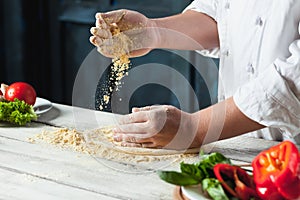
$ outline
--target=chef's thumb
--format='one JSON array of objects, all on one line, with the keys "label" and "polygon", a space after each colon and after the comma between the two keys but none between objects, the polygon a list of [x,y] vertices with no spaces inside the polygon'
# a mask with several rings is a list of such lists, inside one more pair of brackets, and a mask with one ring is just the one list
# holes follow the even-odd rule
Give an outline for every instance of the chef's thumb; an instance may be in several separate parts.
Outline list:
[{"label": "chef's thumb", "polygon": [[132,108],[132,113],[137,112],[141,111],[140,110],[139,108],[135,107]]},{"label": "chef's thumb", "polygon": [[121,19],[126,15],[127,11],[123,9],[119,9],[121,10],[117,10],[104,13],[98,13],[96,14],[96,18],[102,18],[107,24],[111,24],[120,22]]}]

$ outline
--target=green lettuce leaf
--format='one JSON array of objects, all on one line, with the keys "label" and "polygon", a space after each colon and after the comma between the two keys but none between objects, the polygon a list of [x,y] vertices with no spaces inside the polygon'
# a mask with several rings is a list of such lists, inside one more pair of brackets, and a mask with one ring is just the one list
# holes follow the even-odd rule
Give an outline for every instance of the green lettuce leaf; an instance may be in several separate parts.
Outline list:
[{"label": "green lettuce leaf", "polygon": [[14,124],[21,125],[21,126],[26,124],[32,121],[33,120],[37,119],[37,116],[34,111],[32,106],[28,104],[27,104],[23,101],[21,101],[17,99],[16,98],[13,102],[5,101],[0,102],[0,121],[8,122]]}]

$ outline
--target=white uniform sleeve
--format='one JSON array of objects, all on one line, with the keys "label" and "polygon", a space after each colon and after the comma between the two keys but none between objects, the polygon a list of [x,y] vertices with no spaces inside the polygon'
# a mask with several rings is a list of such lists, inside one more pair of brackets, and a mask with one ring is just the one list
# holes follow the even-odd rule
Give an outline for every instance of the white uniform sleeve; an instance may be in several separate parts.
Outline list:
[{"label": "white uniform sleeve", "polygon": [[[194,0],[189,6],[185,8],[183,12],[185,12],[188,10],[192,10],[203,13],[209,16],[215,20],[217,23],[218,13],[218,1],[220,0]],[[197,52],[204,56],[209,57],[215,58],[219,58],[219,48],[216,48],[212,49],[207,49],[195,51]]]},{"label": "white uniform sleeve", "polygon": [[[279,128],[294,137],[300,133],[300,38],[289,45],[289,49],[291,56],[285,60],[277,59],[262,73],[255,79],[247,84],[240,87],[234,95],[234,100],[239,109],[247,116],[257,122],[269,127],[274,127]],[[300,35],[300,22],[299,24],[299,37]]]}]

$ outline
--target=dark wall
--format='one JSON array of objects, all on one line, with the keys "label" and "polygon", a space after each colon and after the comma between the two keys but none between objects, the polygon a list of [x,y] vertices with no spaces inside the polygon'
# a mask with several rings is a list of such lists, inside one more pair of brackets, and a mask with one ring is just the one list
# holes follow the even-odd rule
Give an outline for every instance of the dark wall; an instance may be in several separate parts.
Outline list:
[{"label": "dark wall", "polygon": [[[48,94],[51,90],[51,73],[52,59],[48,59],[52,56],[51,52],[52,44],[50,32],[50,21],[49,8],[48,1],[39,0],[35,0],[35,3],[29,3],[25,1],[22,1],[22,24],[21,24],[23,31],[23,60],[22,64],[24,76],[26,80],[31,82],[35,87],[37,89],[40,96],[50,96]],[[52,97],[52,92],[50,94]]]},{"label": "dark wall", "polygon": [[4,42],[4,15],[3,8],[4,4],[3,1],[0,1],[0,9],[1,7],[0,14],[0,30],[3,30],[1,31],[0,32],[0,45],[1,43],[0,48],[0,80],[4,80],[5,75],[3,74],[5,74],[5,70],[4,66],[5,62],[5,57],[4,44],[3,46]]},{"label": "dark wall", "polygon": [[53,76],[52,71],[53,60],[50,58],[54,56],[51,50],[54,46],[55,42],[51,34],[51,20],[56,17],[51,18],[51,10],[55,1],[31,0],[32,1],[12,0],[3,0],[1,3],[1,29],[3,34],[1,44],[1,73],[1,82],[4,82],[8,84],[18,81],[26,81],[33,85],[39,96],[49,98],[53,96],[52,85],[51,85]]},{"label": "dark wall", "polygon": [[[94,14],[98,9],[99,1],[85,1],[81,4],[80,1],[60,0],[32,0],[28,1],[20,0],[1,0],[1,14],[0,19],[1,31],[0,46],[1,58],[0,56],[1,71],[0,75],[1,81],[8,84],[18,81],[26,81],[33,85],[37,92],[38,96],[46,98],[52,101],[71,104],[72,82],[76,74],[76,70],[80,67],[78,65],[86,55],[93,47],[89,44],[88,37],[84,38],[83,35],[89,35],[89,28],[92,24],[87,25],[84,30],[80,40],[74,40],[72,32],[68,32],[68,27],[77,25],[76,21],[74,25],[66,23],[62,17],[73,4],[83,9],[87,4],[95,9],[90,13],[89,19],[94,18]],[[71,53],[73,46],[69,46],[70,41],[80,43],[80,55]],[[73,57],[65,57],[71,54]],[[78,18],[83,17],[78,14]]]},{"label": "dark wall", "polygon": [[[162,0],[155,3],[149,0],[142,1],[138,0],[123,1],[118,0],[35,0],[0,0],[0,31],[0,50],[0,63],[1,67],[0,76],[0,81],[9,84],[16,81],[26,81],[33,85],[37,91],[38,96],[46,98],[54,102],[72,104],[72,91],[76,75],[80,66],[85,58],[94,48],[89,42],[90,35],[89,30],[95,21],[94,16],[96,12],[102,12],[121,8],[125,8],[137,10],[143,13],[149,17],[162,17],[180,12],[191,0],[186,0],[178,1]],[[157,104],[162,103],[169,103],[177,106],[178,102],[172,93],[167,94],[167,90],[162,87],[160,92],[156,86],[145,86],[146,91],[138,90],[135,96],[136,100],[132,101],[132,105],[139,106],[143,104],[147,104],[143,98],[150,90],[157,92]],[[211,103],[208,98],[202,98],[206,95],[207,90],[201,81],[201,77],[191,70],[187,70],[189,74],[185,74],[190,80],[198,92],[199,99],[202,99],[200,107],[206,107]],[[159,52],[153,52],[148,56],[134,60],[133,63],[147,63],[154,59],[162,62],[175,63],[181,63],[173,60],[172,56],[165,56]]]}]

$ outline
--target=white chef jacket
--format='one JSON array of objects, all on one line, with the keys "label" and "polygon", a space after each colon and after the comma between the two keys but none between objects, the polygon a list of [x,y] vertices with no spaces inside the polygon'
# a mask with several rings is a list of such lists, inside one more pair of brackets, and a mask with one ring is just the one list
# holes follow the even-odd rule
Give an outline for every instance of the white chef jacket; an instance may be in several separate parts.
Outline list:
[{"label": "white chef jacket", "polygon": [[258,137],[273,140],[282,140],[289,139],[300,144],[300,34],[300,0],[194,0],[186,9],[190,9],[207,14],[215,20],[218,28],[220,43],[219,51],[203,51],[207,56],[215,56],[217,52],[220,58],[219,75],[219,84],[218,99],[221,101],[229,97],[233,96],[235,103],[242,112],[251,119],[269,127],[249,134]]}]

